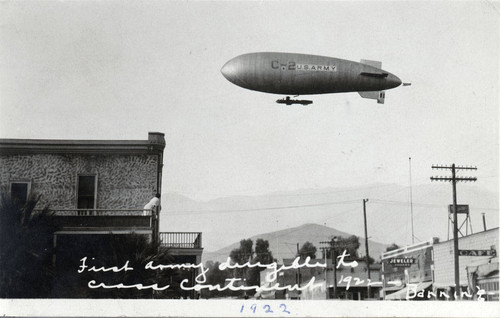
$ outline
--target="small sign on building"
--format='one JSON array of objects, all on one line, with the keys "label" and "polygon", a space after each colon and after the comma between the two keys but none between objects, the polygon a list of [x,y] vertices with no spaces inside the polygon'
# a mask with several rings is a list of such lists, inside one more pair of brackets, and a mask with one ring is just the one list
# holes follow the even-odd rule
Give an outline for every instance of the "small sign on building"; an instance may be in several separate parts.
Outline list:
[{"label": "small sign on building", "polygon": [[[469,205],[457,205],[457,214],[469,214]],[[449,205],[449,212],[450,214],[454,213],[454,207],[453,205]]]},{"label": "small sign on building", "polygon": [[496,256],[496,250],[492,249],[488,250],[459,250],[459,256]]},{"label": "small sign on building", "polygon": [[396,267],[409,267],[416,262],[414,258],[392,258],[389,260],[389,264]]}]

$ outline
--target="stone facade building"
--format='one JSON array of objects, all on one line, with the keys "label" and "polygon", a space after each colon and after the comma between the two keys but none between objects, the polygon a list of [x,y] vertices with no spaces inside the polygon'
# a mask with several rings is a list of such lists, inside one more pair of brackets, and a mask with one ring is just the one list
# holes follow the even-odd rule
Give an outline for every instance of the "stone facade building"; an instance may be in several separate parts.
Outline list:
[{"label": "stone facade building", "polygon": [[[162,133],[150,133],[148,141],[120,141],[36,140],[4,139],[0,140],[0,162],[3,168],[0,172],[0,185],[5,189],[12,190],[12,185],[20,183],[27,184],[27,190],[42,194],[40,205],[49,204],[58,209],[88,208],[129,208],[134,206],[141,208],[144,202],[147,202],[154,191],[160,191],[163,150],[166,144]],[[78,185],[82,178],[91,177],[95,182],[95,196],[93,202],[84,203],[78,192]]]},{"label": "stone facade building", "polygon": [[72,233],[120,232],[133,230],[137,233],[146,234],[152,238],[159,237],[158,223],[159,211],[150,211],[145,217],[142,208],[156,193],[161,193],[161,179],[165,141],[163,133],[149,133],[148,140],[136,141],[70,140],[38,140],[0,139],[0,190],[20,200],[25,200],[29,195],[34,194],[40,197],[37,208],[41,208],[48,205],[62,221],[63,233]]},{"label": "stone facade building", "polygon": [[[29,139],[0,139],[0,192],[22,203],[32,195],[40,198],[35,209],[42,209],[47,206],[54,214],[58,229],[54,234],[54,262],[57,268],[75,267],[64,262],[74,262],[85,256],[92,257],[92,252],[109,245],[110,234],[115,235],[135,234],[144,236],[150,241],[156,241],[169,248],[169,252],[178,264],[200,264],[203,249],[200,232],[160,232],[161,205],[150,209],[143,209],[157,193],[161,194],[162,188],[163,153],[165,148],[164,133],[149,132],[147,140],[51,140]],[[192,284],[197,271],[185,272]]]}]

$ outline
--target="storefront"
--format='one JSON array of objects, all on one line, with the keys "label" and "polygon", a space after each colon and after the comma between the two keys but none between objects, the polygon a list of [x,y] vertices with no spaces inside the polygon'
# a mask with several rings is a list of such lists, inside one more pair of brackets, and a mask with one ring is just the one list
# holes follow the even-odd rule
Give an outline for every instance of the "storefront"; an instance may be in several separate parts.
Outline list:
[{"label": "storefront", "polygon": [[381,258],[382,264],[382,276],[383,288],[381,292],[380,298],[386,300],[408,300],[427,299],[427,292],[432,289],[433,279],[432,271],[433,265],[433,246],[435,239],[415,244],[383,253]]},{"label": "storefront", "polygon": [[498,257],[495,257],[486,261],[481,261],[474,265],[467,266],[467,272],[469,287],[472,290],[477,289],[475,297],[476,300],[495,301],[499,301],[499,268]]},{"label": "storefront", "polygon": [[498,227],[490,230],[484,231],[459,238],[458,242],[459,252],[459,269],[460,291],[455,291],[454,270],[454,251],[453,240],[442,242],[434,245],[434,292],[438,295],[436,299],[443,300],[453,300],[457,299],[466,300],[477,300],[482,297],[486,300],[498,300],[499,283],[498,272],[498,259],[496,255],[499,235]]}]

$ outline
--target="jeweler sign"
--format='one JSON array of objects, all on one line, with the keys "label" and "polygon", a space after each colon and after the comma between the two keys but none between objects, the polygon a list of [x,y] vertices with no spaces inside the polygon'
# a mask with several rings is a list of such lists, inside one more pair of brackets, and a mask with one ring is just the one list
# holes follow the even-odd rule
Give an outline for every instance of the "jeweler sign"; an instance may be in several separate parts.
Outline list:
[{"label": "jeweler sign", "polygon": [[389,260],[389,264],[396,267],[409,267],[416,262],[414,258],[392,258]]},{"label": "jeweler sign", "polygon": [[488,250],[459,250],[458,252],[459,256],[496,256],[496,250],[492,249]]}]

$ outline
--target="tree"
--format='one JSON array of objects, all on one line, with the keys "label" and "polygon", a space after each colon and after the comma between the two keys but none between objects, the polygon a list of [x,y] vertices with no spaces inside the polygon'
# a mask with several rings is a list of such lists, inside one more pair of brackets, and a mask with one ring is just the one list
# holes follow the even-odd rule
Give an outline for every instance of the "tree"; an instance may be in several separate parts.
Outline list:
[{"label": "tree", "polygon": [[[179,287],[182,276],[179,270],[157,270],[145,269],[145,265],[150,262],[154,265],[163,265],[172,264],[173,258],[166,247],[161,246],[159,242],[151,242],[147,236],[136,234],[124,234],[95,235],[96,239],[87,236],[71,245],[67,244],[58,248],[58,258],[65,258],[58,262],[58,271],[62,274],[58,277],[55,297],[74,298],[176,298],[184,296]],[[160,288],[167,285],[171,286],[167,290],[159,292],[149,288],[141,290],[134,288],[88,288],[88,282],[94,280],[98,284],[103,283],[108,286],[119,284],[130,285],[141,284],[145,286],[157,284]],[[86,256],[85,264],[89,267],[95,266],[97,268],[104,267],[108,268],[114,266],[121,268],[128,262],[128,266],[134,270],[114,272],[97,272],[84,270],[80,274],[77,270],[84,263],[80,260]]]},{"label": "tree", "polygon": [[[341,255],[345,252],[347,256],[345,258],[346,261],[359,261],[366,262],[366,256],[360,257],[358,251],[360,246],[359,237],[355,236],[356,235],[351,235],[350,237],[344,238],[340,236],[332,238],[330,242],[331,249],[334,251],[337,257]],[[368,263],[372,264],[376,261],[372,257],[368,257]]]},{"label": "tree", "polygon": [[[258,263],[263,264],[272,264],[275,260],[273,257],[272,253],[269,249],[269,242],[260,238],[256,240],[255,251],[255,256],[251,262],[253,264]],[[265,269],[261,267],[254,267],[249,270],[247,279],[248,285],[255,286],[260,286],[260,272]]]},{"label": "tree", "polygon": [[[226,279],[232,277],[229,270],[219,270],[220,262],[207,261],[205,265],[208,270],[207,275],[207,282],[204,284],[209,284],[213,286],[219,285],[225,287]],[[204,288],[201,292],[203,298],[209,298],[219,296],[235,296],[239,293],[229,290],[219,291],[213,290],[215,291],[210,291]]]},{"label": "tree", "polygon": [[271,264],[274,260],[272,253],[269,249],[269,242],[260,238],[256,240],[255,251],[256,256],[253,260],[256,264],[256,262],[260,262],[262,264]]},{"label": "tree", "polygon": [[386,252],[387,252],[401,248],[395,243],[393,243],[386,248]]},{"label": "tree", "polygon": [[337,256],[342,255],[346,250],[346,254],[350,254],[344,259],[349,260],[360,260],[358,250],[360,246],[359,237],[355,236],[356,235],[352,235],[344,239],[342,236],[333,237],[330,242],[330,246]]},{"label": "tree", "polygon": [[40,198],[33,195],[23,204],[2,193],[0,197],[0,298],[44,298],[49,296],[52,290],[55,274],[55,269],[52,262],[53,250],[53,233],[57,230],[52,213],[47,207],[40,211],[34,210]]},{"label": "tree", "polygon": [[[244,239],[240,241],[240,247],[232,250],[230,253],[230,257],[233,262],[241,265],[251,261],[254,253],[253,248],[253,241],[250,239]],[[247,281],[248,274],[248,270],[247,266],[242,268],[235,268],[233,271],[233,277],[237,278],[241,278],[243,281]],[[244,291],[245,299],[247,294]],[[248,282],[244,283],[248,285]]]},{"label": "tree", "polygon": [[[232,261],[241,265],[247,263],[254,264],[258,262],[262,264],[269,264],[275,261],[273,257],[272,253],[269,249],[269,243],[267,240],[259,239],[256,240],[255,253],[253,249],[253,241],[250,239],[244,239],[240,241],[240,247],[232,250],[230,254],[230,257]],[[248,286],[256,286],[260,285],[260,273],[264,268],[257,267],[251,268],[246,267],[239,269],[235,269],[234,273],[234,277],[239,277],[243,278]]]},{"label": "tree", "polygon": [[253,248],[253,241],[250,239],[244,239],[240,241],[240,247],[232,250],[230,253],[230,257],[233,262],[240,264],[244,264],[248,262],[252,259],[254,253]]},{"label": "tree", "polygon": [[[233,262],[241,265],[251,261],[254,253],[253,248],[253,241],[250,239],[244,239],[240,241],[240,247],[232,250],[230,253],[230,257]],[[234,277],[240,277],[246,280],[246,268],[239,269],[234,269]]]},{"label": "tree", "polygon": [[[124,298],[181,297],[180,282],[184,277],[180,270],[153,270],[145,269],[145,265],[152,260],[154,264],[170,264],[174,261],[167,249],[159,243],[151,242],[147,236],[134,234],[68,235],[66,240],[57,240],[57,254],[54,249],[54,233],[58,230],[57,219],[47,207],[39,211],[34,209],[40,198],[32,195],[24,205],[2,193],[0,197],[0,298]],[[153,293],[152,289],[89,289],[88,282],[92,280],[110,285],[122,283],[128,285],[141,284],[145,286],[157,283],[159,287],[171,285],[166,291]],[[128,261],[134,271],[106,272],[78,272],[83,257],[87,257],[87,266],[103,267],[122,266]]]},{"label": "tree", "polygon": [[301,258],[302,259],[309,257],[312,259],[316,258],[316,255],[317,249],[311,242],[307,241],[306,241],[299,250],[297,256]]}]

